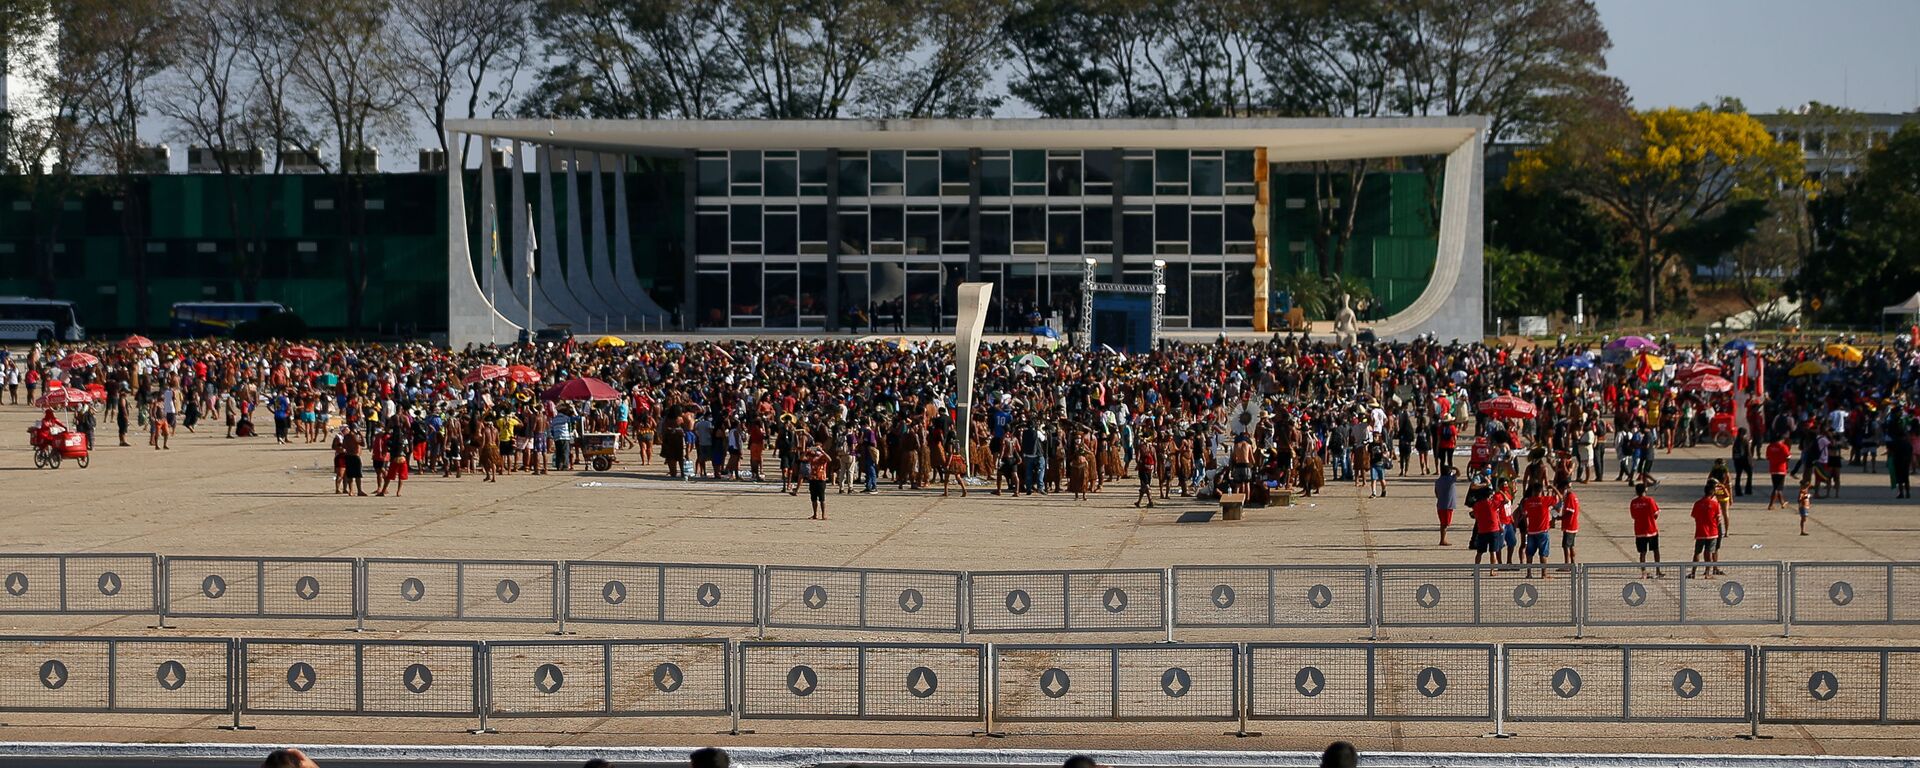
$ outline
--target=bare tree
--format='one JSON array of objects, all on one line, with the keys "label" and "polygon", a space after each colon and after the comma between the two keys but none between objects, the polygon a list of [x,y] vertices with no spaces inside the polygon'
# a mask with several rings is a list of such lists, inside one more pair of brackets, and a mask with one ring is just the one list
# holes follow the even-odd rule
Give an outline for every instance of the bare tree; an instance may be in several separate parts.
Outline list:
[{"label": "bare tree", "polygon": [[870,67],[905,53],[912,45],[909,20],[900,5],[889,0],[725,0],[717,30],[744,74],[747,97],[762,117],[773,119],[834,119],[851,106],[854,87]]},{"label": "bare tree", "polygon": [[993,76],[1008,52],[1000,28],[1012,4],[1012,0],[912,0],[909,14],[915,46],[911,53],[876,63],[859,84],[860,112],[875,117],[936,118],[990,117],[1005,97],[991,91]]},{"label": "bare tree", "polygon": [[[445,129],[451,103],[460,91],[466,91],[466,118],[477,117],[483,102],[490,107],[498,106],[510,97],[513,77],[528,59],[528,0],[393,0],[394,13],[407,38],[398,49],[409,86],[406,91],[411,102],[425,115],[443,151],[448,149]],[[491,93],[484,87],[497,66],[508,70],[503,92]]]},{"label": "bare tree", "polygon": [[280,8],[292,27],[303,31],[305,44],[291,67],[292,80],[305,103],[328,125],[337,152],[334,171],[339,184],[348,250],[345,267],[348,299],[347,320],[349,330],[359,330],[368,283],[364,217],[364,168],[355,159],[372,146],[372,139],[402,128],[401,108],[407,103],[399,42],[390,25],[390,6],[386,0],[334,0],[324,3],[288,3]]},{"label": "bare tree", "polygon": [[238,14],[236,24],[249,32],[241,41],[241,53],[252,83],[246,102],[247,118],[243,123],[258,141],[265,140],[274,154],[272,171],[278,173],[285,164],[281,154],[288,150],[313,148],[317,143],[315,134],[299,116],[294,99],[294,65],[305,56],[306,38],[293,14],[283,12],[282,6],[298,0],[235,0]]},{"label": "bare tree", "polygon": [[262,127],[254,122],[254,100],[262,90],[250,68],[252,52],[265,30],[251,23],[247,0],[174,0],[180,13],[171,56],[174,62],[171,77],[154,109],[170,120],[172,136],[210,151],[225,190],[228,231],[232,241],[231,257],[245,300],[258,299],[259,263],[254,257],[262,245],[253,241],[260,216],[243,215],[243,205],[251,212],[256,207],[250,158],[244,166],[235,161],[258,151]]}]

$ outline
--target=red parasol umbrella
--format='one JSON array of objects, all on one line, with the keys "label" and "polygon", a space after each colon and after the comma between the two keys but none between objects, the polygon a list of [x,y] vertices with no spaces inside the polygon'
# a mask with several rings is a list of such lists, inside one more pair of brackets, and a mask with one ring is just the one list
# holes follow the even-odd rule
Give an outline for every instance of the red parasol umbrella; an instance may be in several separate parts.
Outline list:
[{"label": "red parasol umbrella", "polygon": [[574,401],[585,400],[606,401],[617,400],[621,397],[618,391],[600,380],[589,377],[580,377],[565,382],[547,390],[542,396],[543,399],[555,401]]},{"label": "red parasol umbrella", "polygon": [[137,334],[129,336],[118,345],[125,349],[131,350],[138,349],[148,349],[154,347],[154,342],[148,338]]},{"label": "red parasol umbrella", "polygon": [[1537,416],[1537,409],[1533,404],[1510,395],[1501,395],[1482,402],[1479,406],[1479,410],[1482,414],[1496,418],[1518,418],[1529,419]]},{"label": "red parasol umbrella", "polygon": [[294,360],[300,360],[315,361],[319,359],[319,353],[316,349],[302,345],[295,345],[287,348],[284,353],[285,357]]},{"label": "red parasol umbrella", "polygon": [[1720,366],[1710,363],[1696,362],[1680,368],[1676,374],[1676,378],[1682,381],[1700,376],[1711,375],[1720,375],[1724,373],[1724,369]]},{"label": "red parasol umbrella", "polygon": [[88,367],[98,364],[98,358],[91,354],[83,352],[74,352],[59,361],[59,367],[66,369],[74,369]]},{"label": "red parasol umbrella", "polygon": [[103,384],[97,383],[90,383],[85,386],[85,390],[96,400],[104,400],[106,396],[106,388]]},{"label": "red parasol umbrella", "polygon": [[86,389],[69,387],[63,387],[50,390],[35,401],[35,406],[41,408],[57,408],[88,404],[93,401],[93,397]]},{"label": "red parasol umbrella", "polygon": [[1680,389],[1716,393],[1724,393],[1732,390],[1734,386],[1732,382],[1718,375],[1712,374],[1704,374],[1684,380],[1680,385]]},{"label": "red parasol umbrella", "polygon": [[491,364],[484,364],[469,373],[462,379],[464,385],[482,381],[489,381],[507,377],[509,373],[507,367]]},{"label": "red parasol umbrella", "polygon": [[529,366],[516,364],[506,368],[507,378],[514,382],[524,384],[535,384],[541,381],[542,377],[540,373]]}]

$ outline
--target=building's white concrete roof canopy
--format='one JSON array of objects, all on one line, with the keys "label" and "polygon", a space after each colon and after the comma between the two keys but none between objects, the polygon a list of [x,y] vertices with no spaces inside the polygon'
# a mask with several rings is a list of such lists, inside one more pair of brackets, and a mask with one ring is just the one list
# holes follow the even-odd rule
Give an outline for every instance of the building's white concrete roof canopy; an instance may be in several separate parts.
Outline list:
[{"label": "building's white concrete roof canopy", "polygon": [[974,120],[841,120],[819,121],[696,120],[450,120],[447,127],[454,132],[613,152],[675,151],[699,149],[919,149],[964,148],[1003,149],[1172,148],[1189,149],[1266,147],[1270,162],[1284,162],[1448,154],[1470,140],[1487,125],[1482,117],[1412,117],[1355,119],[1289,118],[1253,119],[1124,119],[1096,120],[1014,119]]}]

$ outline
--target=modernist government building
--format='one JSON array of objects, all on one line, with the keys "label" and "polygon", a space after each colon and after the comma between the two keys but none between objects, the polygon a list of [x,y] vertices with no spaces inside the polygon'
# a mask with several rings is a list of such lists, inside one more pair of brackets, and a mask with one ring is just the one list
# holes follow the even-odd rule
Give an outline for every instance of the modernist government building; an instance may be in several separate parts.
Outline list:
[{"label": "modernist government building", "polygon": [[[561,326],[580,332],[666,330],[748,333],[850,330],[940,331],[955,326],[957,286],[968,281],[994,284],[987,329],[1024,332],[1034,319],[1078,316],[1084,284],[1116,284],[1158,294],[1155,322],[1169,331],[1264,332],[1270,328],[1272,274],[1310,263],[1305,225],[1315,204],[1306,163],[1359,158],[1437,158],[1442,169],[1435,221],[1432,183],[1417,171],[1368,183],[1376,201],[1361,262],[1379,305],[1369,324],[1381,337],[1477,338],[1481,332],[1481,195],[1484,120],[1477,118],[1369,119],[750,121],[453,120],[448,145],[498,147],[476,159],[450,158],[450,166],[482,165],[475,191],[469,174],[448,174],[448,339],[454,344],[512,339],[522,329]],[[633,213],[627,170],[646,158],[668,158],[678,165],[679,205]],[[644,285],[635,269],[633,228],[673,230],[680,234],[651,258],[677,258],[676,285]],[[650,226],[654,215],[682,215],[680,226]],[[558,182],[576,195],[540,195]],[[658,293],[672,294],[677,311],[663,310]]]}]

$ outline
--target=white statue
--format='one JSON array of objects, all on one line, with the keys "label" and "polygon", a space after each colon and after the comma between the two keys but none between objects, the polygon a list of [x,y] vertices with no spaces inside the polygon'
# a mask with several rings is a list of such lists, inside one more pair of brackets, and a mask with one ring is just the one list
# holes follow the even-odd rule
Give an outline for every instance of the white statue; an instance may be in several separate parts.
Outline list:
[{"label": "white statue", "polygon": [[1341,297],[1341,306],[1334,317],[1333,326],[1336,341],[1341,348],[1350,348],[1357,342],[1358,330],[1357,317],[1351,305],[1351,296],[1343,293]]}]

